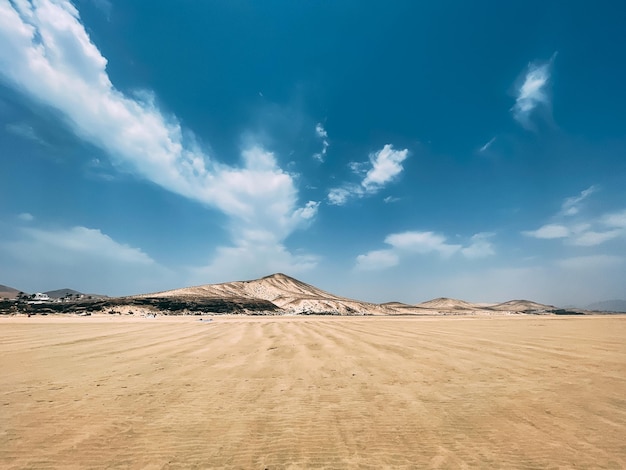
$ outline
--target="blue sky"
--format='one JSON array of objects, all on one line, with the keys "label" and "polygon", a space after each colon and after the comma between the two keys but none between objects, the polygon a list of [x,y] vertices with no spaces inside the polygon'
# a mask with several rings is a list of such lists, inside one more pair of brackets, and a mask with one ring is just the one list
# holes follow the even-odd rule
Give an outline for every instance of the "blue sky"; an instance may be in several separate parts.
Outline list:
[{"label": "blue sky", "polygon": [[250,279],[280,271],[338,294],[378,302],[395,300],[413,303],[444,295],[478,302],[522,298],[562,305],[626,297],[626,52],[625,6],[619,2],[355,1],[124,1],[0,0],[0,282],[29,292],[69,287],[82,291],[121,295],[209,283]]}]

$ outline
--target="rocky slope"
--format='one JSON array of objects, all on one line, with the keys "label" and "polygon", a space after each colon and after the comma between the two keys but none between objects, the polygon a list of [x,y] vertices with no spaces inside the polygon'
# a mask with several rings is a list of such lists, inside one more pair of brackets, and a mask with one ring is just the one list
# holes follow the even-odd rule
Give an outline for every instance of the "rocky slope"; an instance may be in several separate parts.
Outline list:
[{"label": "rocky slope", "polygon": [[334,295],[281,273],[277,273],[257,280],[243,281],[197,286],[150,294],[141,297],[161,298],[165,297],[186,298],[221,298],[234,296],[252,299],[261,299],[270,302],[287,314],[332,314],[347,315],[370,314],[389,314],[394,313],[393,309],[382,305],[358,301]]}]

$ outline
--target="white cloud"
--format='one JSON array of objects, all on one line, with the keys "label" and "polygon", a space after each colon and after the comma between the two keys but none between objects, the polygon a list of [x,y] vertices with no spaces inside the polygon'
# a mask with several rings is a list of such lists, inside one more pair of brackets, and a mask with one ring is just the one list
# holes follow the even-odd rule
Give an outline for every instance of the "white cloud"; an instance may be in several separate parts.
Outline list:
[{"label": "white cloud", "polygon": [[18,218],[22,221],[26,222],[30,222],[34,220],[34,216],[32,214],[28,213],[20,213],[18,216]]},{"label": "white cloud", "polygon": [[407,149],[399,150],[394,150],[392,145],[386,144],[383,148],[370,156],[370,160],[372,167],[368,172],[361,184],[368,193],[374,193],[378,191],[386,184],[392,181],[396,176],[400,174],[403,169],[402,162],[407,158],[409,153]]},{"label": "white cloud", "polygon": [[549,223],[535,230],[521,232],[527,236],[542,239],[562,239],[571,246],[589,247],[599,245],[609,241],[626,235],[626,210],[606,214],[591,219],[587,219],[580,216],[582,202],[598,190],[596,186],[592,186],[582,191],[578,196],[566,198],[563,203],[560,212],[554,217],[562,223]]},{"label": "white cloud", "polygon": [[307,254],[292,253],[282,245],[258,239],[256,240],[246,240],[235,246],[218,248],[216,254],[207,266],[189,268],[190,274],[189,284],[199,284],[259,278],[273,272],[287,272],[295,275],[309,270],[315,267],[318,262],[317,257]]},{"label": "white cloud", "polygon": [[391,234],[385,238],[385,242],[395,248],[400,250],[424,254],[425,253],[436,252],[445,257],[450,256],[461,249],[462,245],[450,244],[446,243],[446,237],[429,231],[425,232],[409,231],[401,233]]},{"label": "white cloud", "polygon": [[484,233],[479,233],[472,236],[470,245],[461,249],[461,253],[467,258],[474,259],[487,257],[496,254],[492,244],[489,240],[495,234],[483,232]]},{"label": "white cloud", "polygon": [[348,165],[349,169],[356,175],[362,177],[363,177],[367,174],[368,170],[368,167],[371,165],[367,162],[349,162]]},{"label": "white cloud", "polygon": [[[161,266],[141,249],[119,242],[97,229],[78,226],[67,229],[59,229],[23,228],[19,230],[19,239],[15,241],[1,242],[0,247],[0,277],[10,277],[24,289],[31,290],[45,290],[64,287],[70,287],[86,292],[113,294],[123,294],[134,293],[166,287],[174,276],[169,270]],[[52,279],[56,284],[50,285]]]},{"label": "white cloud", "polygon": [[491,139],[486,143],[479,149],[479,153],[482,153],[489,149],[494,142],[496,141],[496,137],[494,137]]},{"label": "white cloud", "polygon": [[401,200],[402,199],[398,197],[388,196],[383,199],[383,202],[388,203],[392,203],[397,202]]},{"label": "white cloud", "polygon": [[[408,149],[398,150],[394,150],[392,144],[386,144],[383,148],[369,155],[370,163],[369,168],[365,174],[360,184],[345,184],[340,187],[330,189],[328,196],[328,202],[333,205],[342,205],[348,202],[351,197],[359,198],[377,193],[386,185],[395,180],[403,170],[402,162],[410,155]],[[362,163],[351,162],[350,167],[354,173],[359,174],[365,171]]]},{"label": "white cloud", "polygon": [[572,216],[578,214],[580,210],[580,203],[584,201],[590,195],[597,191],[597,186],[592,186],[582,191],[581,191],[580,195],[572,197],[566,198],[562,205],[561,214],[565,216]]},{"label": "white cloud", "polygon": [[547,224],[534,231],[523,231],[522,233],[527,236],[542,239],[546,239],[565,238],[570,236],[571,232],[566,226],[557,224]]},{"label": "white cloud", "polygon": [[356,263],[356,270],[378,270],[388,268],[397,265],[399,261],[399,257],[393,250],[387,249],[381,250],[369,251],[368,253],[357,256]]},{"label": "white cloud", "polygon": [[537,108],[550,108],[550,99],[548,89],[549,81],[550,83],[552,65],[557,53],[555,53],[549,61],[541,64],[535,63],[529,64],[523,81],[516,91],[516,102],[511,110],[515,119],[526,128],[532,128],[530,117]]},{"label": "white cloud", "polygon": [[407,231],[405,232],[389,234],[383,241],[392,248],[371,251],[365,254],[358,255],[356,261],[356,268],[360,270],[372,270],[388,268],[399,264],[401,257],[417,254],[426,254],[435,253],[447,259],[457,253],[468,259],[476,259],[494,255],[495,251],[492,244],[489,240],[495,234],[483,232],[471,236],[470,243],[466,246],[448,243],[446,236],[429,231]]},{"label": "white cloud", "polygon": [[354,192],[354,191],[358,191],[358,186],[352,191],[345,187],[343,188],[334,188],[329,191],[328,198],[329,203],[333,205],[342,205],[346,203]]},{"label": "white cloud", "polygon": [[327,152],[328,148],[330,144],[328,140],[328,134],[324,127],[323,127],[322,123],[317,123],[315,129],[316,134],[318,138],[322,140],[322,150],[312,156],[320,162],[324,162]]},{"label": "white cloud", "polygon": [[614,213],[605,214],[601,219],[601,223],[609,227],[612,227],[626,229],[626,210],[622,210],[622,211]]},{"label": "white cloud", "polygon": [[12,245],[17,255],[24,258],[32,258],[35,245],[38,259],[54,259],[63,258],[68,261],[72,261],[71,255],[87,255],[92,258],[99,258],[118,261],[125,264],[139,264],[148,265],[155,264],[154,260],[138,248],[134,248],[117,242],[97,229],[93,229],[78,226],[65,230],[48,231],[39,229],[23,229],[23,233],[28,243],[24,244],[17,242]]},{"label": "white cloud", "polygon": [[612,230],[604,232],[591,231],[586,231],[572,238],[571,243],[578,246],[595,246],[618,237],[623,233],[621,230]]},{"label": "white cloud", "polygon": [[137,92],[131,98],[115,88],[106,72],[107,61],[92,42],[80,20],[77,9],[67,0],[42,0],[35,2],[0,2],[0,74],[12,86],[37,101],[60,111],[76,134],[107,152],[116,166],[134,173],[170,191],[220,210],[231,218],[230,227],[235,247],[240,248],[247,236],[263,232],[263,237],[282,248],[282,242],[292,231],[307,224],[316,213],[317,203],[310,202],[303,208],[298,208],[298,199],[293,177],[279,167],[273,154],[253,144],[242,151],[242,166],[227,166],[213,159],[201,149],[190,132],[184,131],[176,117],[166,115],[159,110],[150,92]]}]

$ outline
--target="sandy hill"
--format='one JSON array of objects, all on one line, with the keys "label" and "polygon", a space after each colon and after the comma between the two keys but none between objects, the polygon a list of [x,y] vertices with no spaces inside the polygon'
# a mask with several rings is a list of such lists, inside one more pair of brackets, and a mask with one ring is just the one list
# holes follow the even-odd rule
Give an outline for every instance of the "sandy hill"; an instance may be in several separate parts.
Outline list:
[{"label": "sandy hill", "polygon": [[447,298],[437,298],[429,301],[418,304],[416,306],[421,308],[437,310],[475,310],[477,307],[473,304],[462,300]]},{"label": "sandy hill", "polygon": [[548,305],[538,303],[527,300],[513,300],[501,303],[499,304],[493,305],[488,309],[500,311],[521,312],[532,312],[551,311],[556,309],[556,307]]},{"label": "sandy hill", "polygon": [[380,313],[393,313],[392,309],[381,305],[358,301],[334,295],[281,273],[277,273],[257,280],[239,281],[217,284],[211,284],[173,290],[142,296],[155,298],[162,297],[184,298],[189,297],[206,297],[223,298],[232,297],[268,300],[287,313],[322,313],[345,314]]},{"label": "sandy hill", "polygon": [[2,285],[0,285],[0,300],[4,298],[14,299],[20,291],[17,289],[8,286]]}]

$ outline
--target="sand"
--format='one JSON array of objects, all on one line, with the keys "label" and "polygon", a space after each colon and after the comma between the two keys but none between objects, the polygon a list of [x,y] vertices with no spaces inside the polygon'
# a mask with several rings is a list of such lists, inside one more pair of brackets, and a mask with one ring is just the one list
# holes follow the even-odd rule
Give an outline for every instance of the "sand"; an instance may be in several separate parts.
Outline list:
[{"label": "sand", "polygon": [[376,318],[292,317],[215,317],[213,322],[199,322],[197,317],[49,317],[0,317],[0,468],[16,468],[241,468],[245,469],[320,468],[626,468],[626,317]]}]

